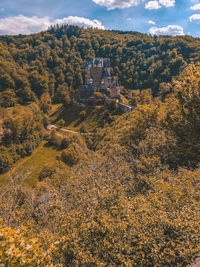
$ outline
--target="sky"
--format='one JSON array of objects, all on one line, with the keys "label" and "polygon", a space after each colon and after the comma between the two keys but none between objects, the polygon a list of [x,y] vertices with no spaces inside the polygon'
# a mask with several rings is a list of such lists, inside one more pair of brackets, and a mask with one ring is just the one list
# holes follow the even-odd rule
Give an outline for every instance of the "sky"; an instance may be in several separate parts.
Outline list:
[{"label": "sky", "polygon": [[71,24],[81,26],[86,28],[88,27],[104,29],[137,31],[154,35],[191,35],[195,37],[200,37],[200,0],[0,0],[0,35],[9,34],[9,35],[22,34],[29,34],[39,32],[48,29],[49,25],[62,24]]}]

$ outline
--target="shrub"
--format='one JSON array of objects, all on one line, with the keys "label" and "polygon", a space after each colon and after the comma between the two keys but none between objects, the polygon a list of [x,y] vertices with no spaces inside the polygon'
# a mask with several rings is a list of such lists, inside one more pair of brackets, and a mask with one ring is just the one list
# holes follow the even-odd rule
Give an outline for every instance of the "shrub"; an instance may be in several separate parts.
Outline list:
[{"label": "shrub", "polygon": [[85,125],[82,125],[80,128],[80,133],[86,133],[87,132],[86,129]]},{"label": "shrub", "polygon": [[45,114],[43,117],[43,124],[45,128],[49,125],[49,119],[47,115]]},{"label": "shrub", "polygon": [[47,178],[51,178],[54,173],[56,173],[56,171],[55,167],[51,166],[45,166],[41,171],[38,178],[39,180],[40,181],[41,181],[46,178],[49,177]]},{"label": "shrub", "polygon": [[57,135],[55,130],[54,129],[51,133],[51,135],[49,141],[49,145],[56,146],[54,147],[60,148],[61,144],[61,138]]},{"label": "shrub", "polygon": [[61,127],[65,126],[65,121],[62,119],[58,121],[57,124],[60,128]]},{"label": "shrub", "polygon": [[94,96],[98,99],[103,99],[104,98],[102,93],[100,92],[94,92]]},{"label": "shrub", "polygon": [[108,103],[107,104],[107,109],[111,111],[114,111],[118,109],[118,104],[115,99],[113,99]]},{"label": "shrub", "polygon": [[77,164],[80,158],[79,155],[78,149],[76,144],[72,143],[70,146],[61,153],[61,158],[64,163],[73,166],[71,165]]},{"label": "shrub", "polygon": [[13,165],[13,161],[11,156],[7,153],[4,153],[0,154],[0,174],[1,174],[8,171],[12,166]]},{"label": "shrub", "polygon": [[8,89],[4,91],[5,92],[0,93],[0,105],[3,107],[12,107],[16,105],[17,101],[15,93],[12,89]]},{"label": "shrub", "polygon": [[65,149],[69,146],[70,142],[71,141],[66,138],[63,138],[61,141],[60,149],[61,147],[61,149]]},{"label": "shrub", "polygon": [[84,110],[82,110],[79,115],[82,120],[86,117],[86,111]]}]

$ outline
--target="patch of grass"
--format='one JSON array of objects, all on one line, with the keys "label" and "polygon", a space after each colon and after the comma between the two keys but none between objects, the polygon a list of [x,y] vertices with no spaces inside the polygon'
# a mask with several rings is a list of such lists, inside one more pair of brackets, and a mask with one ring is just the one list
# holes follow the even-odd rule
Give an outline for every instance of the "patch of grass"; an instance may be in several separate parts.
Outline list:
[{"label": "patch of grass", "polygon": [[59,151],[51,147],[47,146],[46,145],[47,141],[43,141],[37,149],[35,149],[31,156],[25,158],[16,163],[16,165],[8,172],[2,175],[0,175],[0,184],[4,184],[9,181],[8,180],[9,175],[22,174],[22,175],[28,173],[29,173],[26,180],[25,181],[26,184],[32,187],[36,184],[38,180],[37,179],[41,170],[47,163],[49,164],[56,165],[61,164],[64,169],[64,164],[56,160],[56,156],[58,155]]},{"label": "patch of grass", "polygon": [[15,105],[17,106],[6,108],[4,110],[4,118],[9,117],[13,117],[17,118],[16,117],[21,115],[22,114],[27,112],[25,111],[29,109],[29,105],[25,106],[23,106],[19,104]]},{"label": "patch of grass", "polygon": [[[60,107],[57,110],[50,118],[50,119],[54,125],[55,124],[61,120],[64,120],[65,122],[64,128],[71,130],[79,131],[82,126],[88,131],[92,131],[102,125],[102,116],[101,116],[104,111],[105,110],[101,107],[87,107],[75,105],[73,106],[69,106],[68,108]],[[81,113],[84,109],[85,113],[84,119],[81,115]]]},{"label": "patch of grass", "polygon": [[57,114],[59,111],[60,110],[64,107],[63,106],[62,104],[52,104],[51,107],[50,115],[52,118],[57,115]]}]

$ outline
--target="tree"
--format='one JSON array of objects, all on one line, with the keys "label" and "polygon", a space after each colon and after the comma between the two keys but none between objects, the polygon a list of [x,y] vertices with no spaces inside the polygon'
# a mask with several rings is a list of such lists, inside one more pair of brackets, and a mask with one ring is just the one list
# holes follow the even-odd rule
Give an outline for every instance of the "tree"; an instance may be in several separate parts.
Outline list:
[{"label": "tree", "polygon": [[55,98],[55,102],[60,103],[64,103],[62,104],[66,107],[69,107],[67,106],[71,103],[71,99],[69,89],[67,85],[66,84],[65,82],[64,84],[60,85],[59,86],[56,92],[55,96],[54,100]]},{"label": "tree", "polygon": [[0,106],[5,107],[10,107],[14,106],[17,102],[16,95],[14,91],[15,90],[8,89],[4,91],[5,92],[0,93]]},{"label": "tree", "polygon": [[63,162],[69,165],[72,165],[77,164],[80,158],[78,151],[78,148],[76,144],[72,143],[71,143],[68,148],[63,151],[61,155],[61,158]]},{"label": "tree", "polygon": [[43,112],[45,113],[49,113],[49,112],[51,109],[51,99],[49,93],[45,92],[47,93],[43,93],[41,96],[40,101],[40,106]]}]

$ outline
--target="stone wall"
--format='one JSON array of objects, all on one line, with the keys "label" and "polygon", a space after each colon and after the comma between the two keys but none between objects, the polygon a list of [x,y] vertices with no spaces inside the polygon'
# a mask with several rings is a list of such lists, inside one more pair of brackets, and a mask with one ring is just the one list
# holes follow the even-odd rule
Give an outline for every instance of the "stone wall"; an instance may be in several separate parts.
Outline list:
[{"label": "stone wall", "polygon": [[118,105],[119,105],[119,109],[125,113],[130,112],[133,110],[133,107],[129,105],[124,104],[124,103],[119,102]]}]

